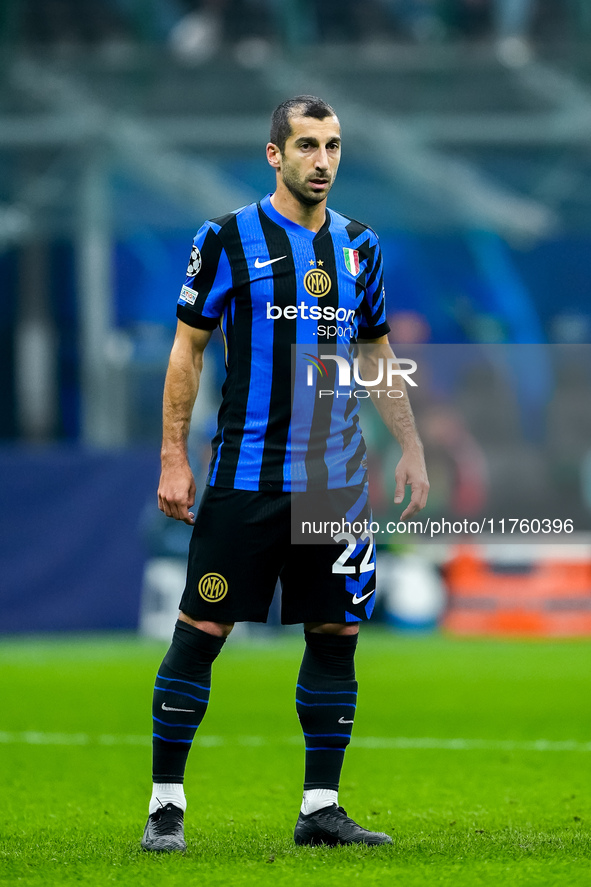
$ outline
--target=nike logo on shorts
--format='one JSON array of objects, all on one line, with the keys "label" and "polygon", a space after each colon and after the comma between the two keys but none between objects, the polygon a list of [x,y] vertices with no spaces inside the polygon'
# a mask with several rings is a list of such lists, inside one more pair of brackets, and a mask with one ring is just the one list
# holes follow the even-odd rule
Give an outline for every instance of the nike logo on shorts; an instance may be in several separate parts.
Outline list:
[{"label": "nike logo on shorts", "polygon": [[353,724],[354,721],[352,720],[345,720],[342,716],[338,721],[339,724]]},{"label": "nike logo on shorts", "polygon": [[360,603],[367,598],[372,595],[375,591],[375,589],[372,589],[371,591],[364,595],[360,597],[359,598],[356,592],[352,599],[352,603],[355,605]]}]

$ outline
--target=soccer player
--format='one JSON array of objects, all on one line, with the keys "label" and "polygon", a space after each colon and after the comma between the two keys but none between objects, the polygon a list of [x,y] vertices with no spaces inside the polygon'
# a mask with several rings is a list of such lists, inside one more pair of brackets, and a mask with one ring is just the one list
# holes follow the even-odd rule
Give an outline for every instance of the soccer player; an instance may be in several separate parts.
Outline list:
[{"label": "soccer player", "polygon": [[[350,740],[357,697],[354,662],[359,623],[370,618],[375,596],[374,548],[370,533],[348,545],[342,538],[322,544],[291,544],[290,524],[294,501],[321,491],[330,512],[351,516],[367,513],[367,468],[355,397],[318,398],[318,387],[335,389],[338,360],[321,359],[358,341],[389,349],[379,242],[372,229],[325,206],[336,175],[341,155],[341,130],[334,109],[314,96],[298,96],[281,104],[273,114],[266,158],[276,174],[276,190],[262,200],[204,224],[196,236],[177,308],[178,326],[164,386],[162,470],[158,493],[159,508],[168,516],[194,526],[189,553],[187,580],[172,641],[156,677],[153,702],[153,789],[142,847],[156,851],[184,850],[184,771],[192,739],[204,716],[210,692],[212,665],[236,621],[265,621],[278,577],[282,584],[282,622],[304,624],[305,649],[297,683],[296,706],[306,744],[303,800],[294,835],[296,844],[391,844],[390,836],[361,828],[338,804],[338,787],[345,750]],[[208,478],[196,518],[191,511],[197,490],[187,457],[187,439],[206,345],[218,324],[225,340],[227,370]],[[402,503],[406,484],[411,486],[411,500],[401,516],[405,520],[425,506],[428,488],[424,458],[406,392],[402,397],[377,406],[403,448],[396,472],[395,502]],[[312,364],[300,359],[292,372],[292,345],[304,345],[307,357],[326,375],[314,386]]]}]

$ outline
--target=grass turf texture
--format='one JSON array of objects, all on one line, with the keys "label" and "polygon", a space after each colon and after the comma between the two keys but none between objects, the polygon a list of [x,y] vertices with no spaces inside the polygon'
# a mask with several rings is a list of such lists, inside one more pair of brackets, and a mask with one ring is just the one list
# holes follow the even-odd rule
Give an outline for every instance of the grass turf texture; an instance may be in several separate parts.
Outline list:
[{"label": "grass turf texture", "polygon": [[[361,691],[352,745],[347,754],[339,800],[360,824],[393,834],[393,847],[296,848],[291,839],[301,794],[303,754],[293,699],[302,643],[298,635],[262,641],[230,641],[215,667],[211,705],[190,757],[186,787],[188,798],[186,855],[151,855],[139,850],[149,791],[151,686],[165,646],[133,638],[3,639],[0,650],[3,681],[0,733],[2,820],[0,835],[0,884],[75,884],[167,885],[207,884],[341,885],[344,878],[358,884],[449,885],[589,885],[591,878],[591,713],[590,643],[586,642],[505,642],[395,637],[370,627],[360,642],[357,668]],[[370,748],[369,736],[382,746],[394,737],[487,740],[488,747],[434,747]],[[580,743],[572,749],[532,749],[527,742],[540,739]]]}]

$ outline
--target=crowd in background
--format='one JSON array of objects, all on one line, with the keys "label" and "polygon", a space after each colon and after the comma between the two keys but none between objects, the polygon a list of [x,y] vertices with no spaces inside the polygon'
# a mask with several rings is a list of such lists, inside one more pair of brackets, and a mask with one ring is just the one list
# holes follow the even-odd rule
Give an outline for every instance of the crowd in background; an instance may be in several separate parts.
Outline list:
[{"label": "crowd in background", "polygon": [[[495,40],[500,57],[509,63],[528,60],[530,52],[530,39],[536,18],[545,12],[543,0],[363,0],[218,0],[183,0],[185,12],[171,30],[172,44],[183,54],[205,52],[222,39],[239,39],[244,36],[245,23],[253,37],[256,31],[266,37],[279,35],[287,45],[303,45],[321,42],[373,42],[393,40],[417,43],[438,42],[461,39],[490,39]],[[567,12],[554,3],[554,15]]]},{"label": "crowd in background", "polygon": [[468,40],[493,42],[502,60],[526,61],[537,36],[591,34],[591,4],[586,0],[97,0],[17,0],[0,11],[0,30],[33,42],[75,43],[102,42],[118,39],[170,45],[177,54],[196,61],[207,58],[222,45],[247,40],[259,40],[292,48],[326,42],[348,43],[355,42],[375,43],[392,41],[419,44]]}]

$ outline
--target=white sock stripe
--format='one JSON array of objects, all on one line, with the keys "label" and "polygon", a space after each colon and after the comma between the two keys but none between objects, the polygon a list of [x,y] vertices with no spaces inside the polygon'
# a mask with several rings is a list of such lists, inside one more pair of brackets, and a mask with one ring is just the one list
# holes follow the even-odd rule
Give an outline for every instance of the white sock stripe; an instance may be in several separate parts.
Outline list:
[{"label": "white sock stripe", "polygon": [[175,783],[153,783],[152,789],[152,793],[149,805],[149,814],[153,813],[160,808],[165,806],[170,803],[185,811],[187,806],[185,797],[183,784]]},{"label": "white sock stripe", "polygon": [[303,814],[308,815],[332,804],[338,805],[338,791],[322,788],[324,789],[318,789],[304,790],[301,811]]}]

